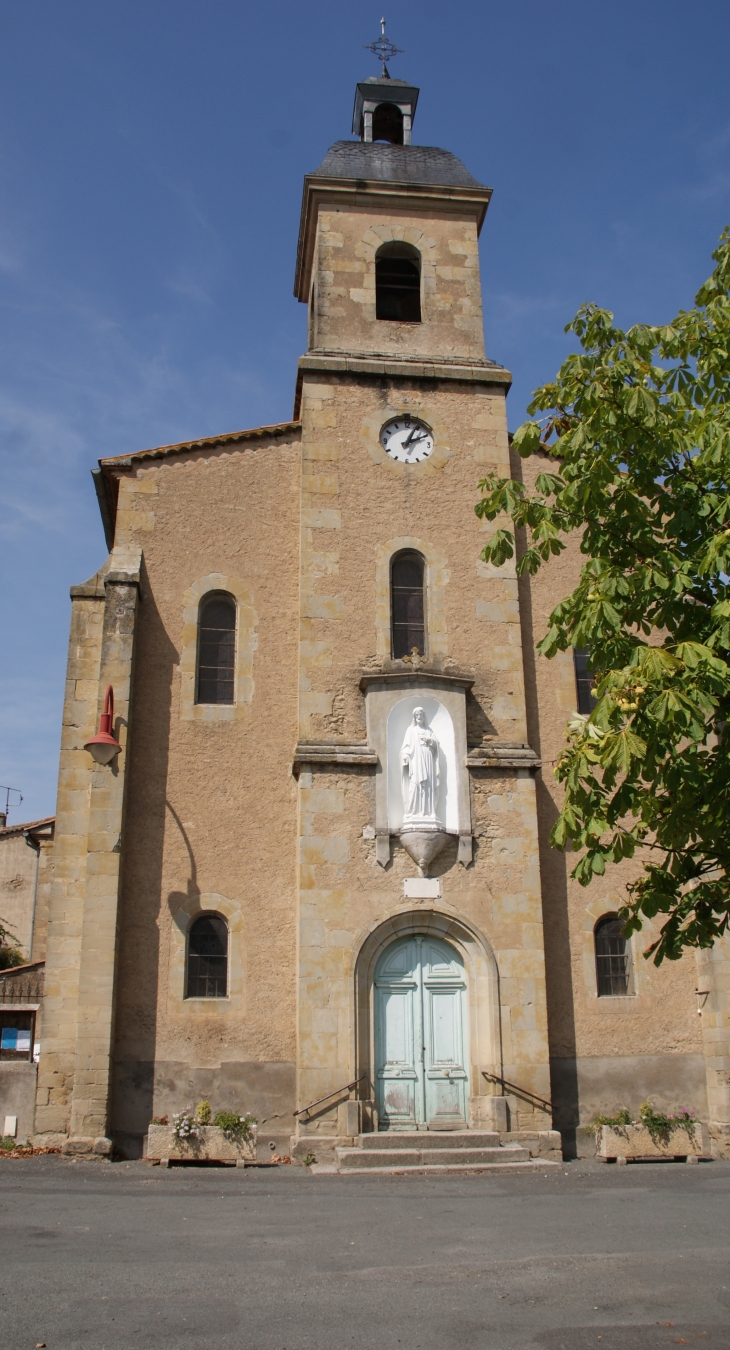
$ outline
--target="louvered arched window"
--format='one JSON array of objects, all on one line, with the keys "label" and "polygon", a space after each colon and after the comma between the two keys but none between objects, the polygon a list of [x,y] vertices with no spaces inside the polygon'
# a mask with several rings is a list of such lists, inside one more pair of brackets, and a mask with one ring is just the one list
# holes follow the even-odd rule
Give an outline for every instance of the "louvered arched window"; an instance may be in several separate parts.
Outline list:
[{"label": "louvered arched window", "polygon": [[614,913],[602,917],[595,926],[594,935],[597,987],[598,996],[625,996],[633,993],[630,951],[623,932],[622,923]]},{"label": "louvered arched window", "polygon": [[376,255],[376,319],[404,322],[421,322],[421,258],[417,249],[410,245],[398,242],[390,242],[381,246]]},{"label": "louvered arched window", "polygon": [[391,565],[391,610],[392,656],[397,659],[412,655],[414,647],[420,656],[425,654],[425,563],[422,554],[413,551],[404,551],[394,556]]},{"label": "louvered arched window", "polygon": [[236,612],[236,604],[234,598],[226,592],[209,592],[200,602],[199,617],[196,703],[201,704],[233,704],[235,700]]},{"label": "louvered arched window", "polygon": [[195,919],[188,930],[186,998],[225,998],[227,994],[228,944],[228,927],[226,921],[218,914],[205,914]]}]

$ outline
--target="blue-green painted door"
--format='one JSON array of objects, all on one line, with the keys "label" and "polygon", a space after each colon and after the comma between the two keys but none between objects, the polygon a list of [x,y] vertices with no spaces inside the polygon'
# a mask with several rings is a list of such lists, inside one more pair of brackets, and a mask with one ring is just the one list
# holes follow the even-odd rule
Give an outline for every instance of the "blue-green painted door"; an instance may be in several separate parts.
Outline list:
[{"label": "blue-green painted door", "polygon": [[397,1130],[465,1128],[467,1117],[466,983],[460,955],[447,942],[425,936],[415,935],[399,940],[386,949],[377,966],[375,980],[375,1060],[377,1096],[380,1128]]}]

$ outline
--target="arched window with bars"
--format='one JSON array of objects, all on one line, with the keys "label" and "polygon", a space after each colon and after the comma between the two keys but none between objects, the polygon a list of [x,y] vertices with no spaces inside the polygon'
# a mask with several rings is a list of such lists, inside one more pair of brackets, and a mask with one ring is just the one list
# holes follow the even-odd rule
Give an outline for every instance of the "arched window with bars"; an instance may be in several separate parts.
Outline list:
[{"label": "arched window with bars", "polygon": [[395,241],[381,245],[375,259],[376,283],[376,319],[400,322],[421,323],[421,256],[417,249],[408,244]]},{"label": "arched window with bars", "polygon": [[225,919],[216,914],[204,914],[195,919],[188,930],[187,949],[186,998],[225,998],[227,994],[228,954],[228,927]]},{"label": "arched window with bars", "polygon": [[425,655],[426,631],[425,576],[425,560],[419,552],[408,550],[395,555],[391,563],[391,619],[392,655],[395,660],[412,655],[414,648],[419,655]]},{"label": "arched window with bars", "polygon": [[236,602],[230,594],[216,591],[209,593],[202,598],[199,610],[198,645],[196,692],[196,704],[233,704],[235,699],[236,617]]},{"label": "arched window with bars", "polygon": [[633,986],[630,949],[627,944],[621,921],[615,914],[609,914],[602,917],[595,925],[594,936],[597,988],[598,997],[613,996],[625,996],[633,994]]}]

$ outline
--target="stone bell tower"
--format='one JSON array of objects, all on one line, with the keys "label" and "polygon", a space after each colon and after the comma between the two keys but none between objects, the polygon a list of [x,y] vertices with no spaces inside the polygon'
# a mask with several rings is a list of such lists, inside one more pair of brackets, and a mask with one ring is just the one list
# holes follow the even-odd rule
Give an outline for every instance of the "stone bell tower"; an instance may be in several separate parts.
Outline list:
[{"label": "stone bell tower", "polygon": [[[309,307],[308,350],[299,363],[295,413],[302,421],[298,782],[299,798],[298,1101],[331,1098],[298,1120],[300,1134],[340,1139],[364,1129],[454,1129],[504,1125],[493,1079],[507,1077],[534,1094],[534,1107],[524,1111],[533,1127],[548,1128],[549,1071],[533,754],[527,745],[517,581],[509,567],[496,571],[479,561],[486,530],[474,515],[478,479],[489,469],[509,470],[505,401],[511,375],[485,356],[478,245],[491,194],[449,151],[411,143],[419,89],[384,75],[357,85],[353,124],[358,140],[336,142],[304,186],[294,294]],[[445,1021],[461,1047],[439,1062],[423,1030],[391,1073],[390,1024],[377,973],[398,940],[419,953],[430,941],[464,996],[463,1025]],[[336,1093],[354,1081],[355,1102]]]}]

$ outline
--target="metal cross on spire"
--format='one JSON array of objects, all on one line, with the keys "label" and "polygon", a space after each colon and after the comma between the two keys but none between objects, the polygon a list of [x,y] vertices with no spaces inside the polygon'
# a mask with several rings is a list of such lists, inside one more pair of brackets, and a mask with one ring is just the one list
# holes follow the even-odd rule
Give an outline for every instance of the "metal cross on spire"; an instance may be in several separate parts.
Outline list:
[{"label": "metal cross on spire", "polygon": [[381,35],[376,41],[370,44],[366,44],[366,49],[372,51],[382,62],[382,78],[391,79],[387,67],[386,62],[391,59],[397,54],[402,54],[403,49],[399,49],[391,42],[387,38],[385,32],[386,22],[385,18],[381,18],[380,22],[381,26]]}]

